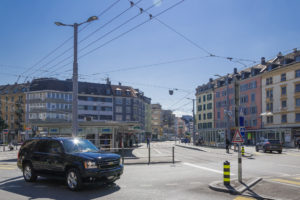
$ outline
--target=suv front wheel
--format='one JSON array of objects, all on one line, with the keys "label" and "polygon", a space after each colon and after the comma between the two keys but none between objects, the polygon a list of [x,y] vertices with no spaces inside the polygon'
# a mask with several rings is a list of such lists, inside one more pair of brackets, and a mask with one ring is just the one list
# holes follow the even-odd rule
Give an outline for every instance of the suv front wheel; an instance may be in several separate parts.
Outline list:
[{"label": "suv front wheel", "polygon": [[67,171],[66,180],[68,187],[70,190],[75,191],[81,189],[82,186],[82,182],[79,172],[76,168],[72,168]]},{"label": "suv front wheel", "polygon": [[36,181],[37,177],[37,175],[36,175],[32,166],[30,163],[25,163],[24,167],[23,168],[23,176],[26,182],[32,182]]}]

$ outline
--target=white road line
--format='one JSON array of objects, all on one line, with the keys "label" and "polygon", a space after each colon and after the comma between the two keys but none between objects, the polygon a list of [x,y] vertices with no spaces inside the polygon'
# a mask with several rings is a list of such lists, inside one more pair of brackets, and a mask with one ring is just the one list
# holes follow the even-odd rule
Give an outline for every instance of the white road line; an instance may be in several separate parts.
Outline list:
[{"label": "white road line", "polygon": [[159,150],[155,149],[153,150],[155,151],[159,154],[162,154]]},{"label": "white road line", "polygon": [[151,187],[153,185],[147,184],[143,184],[139,186],[143,187]]},{"label": "white road line", "polygon": [[[223,171],[221,171],[205,167],[189,163],[185,163],[187,162],[183,163],[185,165],[201,169],[217,173],[222,174],[223,174]],[[236,175],[232,173],[231,173],[231,175]]]},{"label": "white road line", "polygon": [[175,183],[168,183],[170,184],[166,184],[166,186],[177,186],[179,184]]},{"label": "white road line", "polygon": [[190,185],[199,184],[203,184],[200,182],[190,182]]}]

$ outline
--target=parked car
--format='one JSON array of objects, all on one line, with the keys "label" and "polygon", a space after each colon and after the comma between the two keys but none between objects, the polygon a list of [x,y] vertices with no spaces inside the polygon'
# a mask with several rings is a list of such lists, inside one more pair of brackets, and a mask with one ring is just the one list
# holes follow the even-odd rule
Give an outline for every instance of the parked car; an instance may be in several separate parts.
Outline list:
[{"label": "parked car", "polygon": [[88,140],[75,138],[54,138],[44,137],[42,138],[35,138],[25,141],[19,150],[17,163],[18,167],[22,170],[25,181],[30,182],[36,181],[38,176],[64,178],[66,181],[67,185],[70,190],[80,190],[84,182],[97,182],[99,181],[107,183],[112,183],[118,179],[119,179],[123,172],[123,166],[120,162],[120,156],[116,154],[103,152],[101,151]]},{"label": "parked car", "polygon": [[260,141],[260,142],[256,144],[256,151],[258,152],[259,150],[263,150],[263,152],[267,152],[267,151],[271,152],[274,151],[278,151],[278,153],[282,153],[282,145],[280,141],[278,140],[272,140],[266,139],[262,141]]}]

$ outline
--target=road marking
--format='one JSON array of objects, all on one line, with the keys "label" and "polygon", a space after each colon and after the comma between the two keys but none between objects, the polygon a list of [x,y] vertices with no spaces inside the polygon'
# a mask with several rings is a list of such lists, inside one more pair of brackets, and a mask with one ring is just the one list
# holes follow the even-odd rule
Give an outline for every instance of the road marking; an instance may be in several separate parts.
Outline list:
[{"label": "road marking", "polygon": [[299,180],[300,180],[300,177],[295,177],[297,178],[293,178]]},{"label": "road marking", "polygon": [[190,185],[199,184],[203,184],[200,182],[190,182]]},{"label": "road marking", "polygon": [[153,185],[147,184],[143,184],[139,186],[143,187],[151,187]]},{"label": "road marking", "polygon": [[299,166],[290,165],[282,164],[277,164],[280,166],[288,167],[295,168],[299,168]]},{"label": "road marking", "polygon": [[241,196],[237,196],[239,197],[234,198],[234,200],[252,200],[256,198],[254,198]]},{"label": "road marking", "polygon": [[155,151],[159,154],[162,154],[159,150],[155,149],[153,150]]},{"label": "road marking", "polygon": [[271,181],[273,181],[277,183],[283,184],[296,187],[300,187],[300,182],[293,181],[282,179],[271,179]]},{"label": "road marking", "polygon": [[17,168],[2,167],[0,167],[0,170],[13,170]]},{"label": "road marking", "polygon": [[166,184],[166,186],[177,186],[179,184],[175,183],[170,183]]},{"label": "road marking", "polygon": [[[223,171],[221,171],[205,167],[189,163],[182,163],[185,165],[201,169],[217,173],[222,174],[223,174]],[[231,175],[236,175],[232,173],[231,173]]]}]

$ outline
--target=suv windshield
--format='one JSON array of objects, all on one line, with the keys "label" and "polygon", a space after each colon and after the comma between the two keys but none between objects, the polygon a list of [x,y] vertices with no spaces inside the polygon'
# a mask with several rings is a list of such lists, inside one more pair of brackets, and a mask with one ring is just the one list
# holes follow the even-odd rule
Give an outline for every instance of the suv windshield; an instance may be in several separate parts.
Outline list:
[{"label": "suv windshield", "polygon": [[62,142],[66,153],[70,153],[87,152],[97,152],[100,150],[89,141],[84,139],[73,138],[75,139],[65,140]]}]

